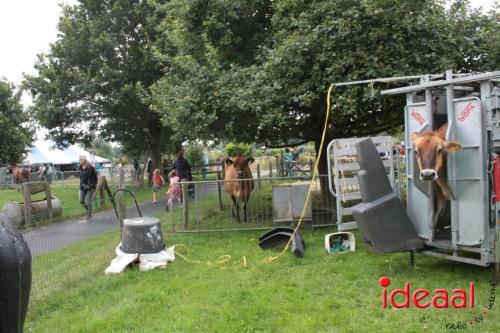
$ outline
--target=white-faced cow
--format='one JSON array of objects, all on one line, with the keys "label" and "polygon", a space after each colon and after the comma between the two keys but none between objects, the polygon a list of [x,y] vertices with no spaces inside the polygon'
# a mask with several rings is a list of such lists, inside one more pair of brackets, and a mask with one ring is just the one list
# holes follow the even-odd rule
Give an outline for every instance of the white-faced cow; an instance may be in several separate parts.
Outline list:
[{"label": "white-faced cow", "polygon": [[462,148],[462,144],[455,141],[446,141],[445,136],[449,125],[446,123],[435,131],[426,132],[419,134],[415,132],[411,136],[414,146],[414,151],[416,155],[416,159],[420,170],[420,179],[424,181],[431,182],[436,181],[437,183],[435,194],[436,199],[435,204],[434,219],[429,221],[432,232],[431,237],[431,241],[434,237],[434,233],[438,217],[442,212],[446,205],[446,200],[451,200],[451,195],[447,181],[447,154],[456,152]]},{"label": "white-faced cow", "polygon": [[228,157],[225,161],[225,177],[224,190],[230,194],[232,201],[232,215],[237,218],[237,221],[240,222],[239,203],[241,203],[243,208],[243,218],[246,223],[248,219],[247,214],[247,206],[250,194],[254,188],[254,183],[251,171],[250,172],[249,164],[254,162],[253,158],[248,158],[241,156],[237,156],[232,159]]}]

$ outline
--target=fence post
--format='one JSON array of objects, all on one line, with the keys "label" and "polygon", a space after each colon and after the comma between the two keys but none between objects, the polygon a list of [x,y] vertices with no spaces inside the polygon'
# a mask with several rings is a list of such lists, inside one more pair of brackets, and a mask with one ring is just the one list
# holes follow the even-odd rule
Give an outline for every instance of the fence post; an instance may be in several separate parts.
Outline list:
[{"label": "fence post", "polygon": [[272,170],[272,162],[269,162],[269,174],[270,184],[272,184],[272,179],[273,175]]},{"label": "fence post", "polygon": [[125,208],[125,204],[123,195],[123,191],[118,191],[115,196],[115,200],[117,209],[118,217],[120,228],[120,232],[122,232],[123,228],[123,224],[125,217],[126,212]]},{"label": "fence post", "polygon": [[106,180],[105,176],[100,176],[99,183],[99,187],[98,187],[100,199],[100,206],[103,207],[105,206],[105,194],[104,196],[105,184]]},{"label": "fence post", "polygon": [[280,163],[279,158],[278,156],[275,156],[276,162],[276,173],[277,177],[280,177],[281,175],[281,171],[280,173],[281,168],[279,167],[281,167]]},{"label": "fence post", "polygon": [[46,196],[48,212],[49,214],[49,218],[52,219],[53,217],[52,205],[51,196],[51,189],[49,181],[46,180],[45,182],[46,188],[45,192]]},{"label": "fence post", "polygon": [[223,209],[221,190],[221,171],[217,171],[217,181],[218,179],[217,186],[218,195],[219,207],[220,211],[224,210]]},{"label": "fence post", "polygon": [[220,179],[225,179],[225,160],[226,159],[222,160],[221,165],[220,163],[222,174],[222,178]]},{"label": "fence post", "polygon": [[257,164],[257,188],[260,189],[261,189],[260,170],[260,164]]},{"label": "fence post", "polygon": [[189,218],[188,205],[189,198],[188,195],[188,188],[186,183],[183,183],[182,186],[182,192],[183,206],[183,210],[184,228],[187,229],[188,227]]},{"label": "fence post", "polygon": [[124,174],[125,172],[123,168],[120,168],[119,171],[119,176],[120,188],[124,188],[125,187],[125,183]]},{"label": "fence post", "polygon": [[32,220],[31,211],[31,192],[29,187],[30,187],[29,183],[24,182],[22,185],[24,200],[24,227],[31,226],[31,218]]}]

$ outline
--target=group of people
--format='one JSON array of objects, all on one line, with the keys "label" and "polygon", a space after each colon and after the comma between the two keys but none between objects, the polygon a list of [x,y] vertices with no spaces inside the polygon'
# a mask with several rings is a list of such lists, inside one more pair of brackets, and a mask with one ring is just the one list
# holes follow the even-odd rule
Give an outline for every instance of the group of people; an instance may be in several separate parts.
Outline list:
[{"label": "group of people", "polygon": [[[177,159],[173,162],[172,169],[168,174],[169,188],[166,194],[168,198],[166,209],[168,212],[173,206],[174,200],[181,204],[183,200],[182,193],[179,182],[192,180],[191,169],[190,163],[185,159],[182,150],[177,154]],[[156,194],[165,183],[163,178],[159,169],[155,169],[152,173],[152,180],[153,202],[154,206],[156,204],[157,200]]]},{"label": "group of people", "polygon": [[[98,179],[96,168],[89,163],[85,155],[79,156],[79,163],[78,171],[80,180],[79,197],[80,204],[85,208],[86,212],[87,220],[91,220],[93,203]],[[168,174],[169,189],[166,193],[168,198],[166,209],[168,212],[173,206],[175,201],[182,203],[183,199],[180,184],[181,181],[188,181],[192,180],[191,169],[191,165],[184,157],[183,151],[180,151],[172,165],[172,169]],[[157,201],[157,193],[162,187],[166,183],[159,168],[155,169],[150,172],[151,183],[153,194],[153,204],[156,205]],[[133,164],[135,173],[138,173],[139,167],[138,161],[134,160]],[[207,162],[207,170],[208,168],[208,160]]]},{"label": "group of people", "polygon": [[298,160],[299,159],[299,155],[295,146],[290,148],[286,148],[284,153],[283,154],[283,164],[286,172],[286,176],[288,177],[292,177],[293,175],[293,167]]}]

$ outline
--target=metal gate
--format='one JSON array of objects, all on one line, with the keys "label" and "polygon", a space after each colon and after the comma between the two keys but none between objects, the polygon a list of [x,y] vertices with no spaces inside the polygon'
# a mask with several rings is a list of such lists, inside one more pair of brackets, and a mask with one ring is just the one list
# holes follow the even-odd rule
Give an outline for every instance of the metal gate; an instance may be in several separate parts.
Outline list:
[{"label": "metal gate", "polygon": [[[357,175],[360,167],[357,161],[357,152],[354,144],[366,138],[345,138],[331,141],[327,148],[328,158],[328,179],[330,192],[336,197],[337,226],[339,231],[349,230],[358,228],[356,222],[350,221],[346,221],[346,217],[352,215],[352,206],[359,201],[361,197]],[[393,151],[394,139],[389,136],[379,136],[370,138],[376,146],[388,175],[393,189],[395,188],[394,177],[394,155]]]}]

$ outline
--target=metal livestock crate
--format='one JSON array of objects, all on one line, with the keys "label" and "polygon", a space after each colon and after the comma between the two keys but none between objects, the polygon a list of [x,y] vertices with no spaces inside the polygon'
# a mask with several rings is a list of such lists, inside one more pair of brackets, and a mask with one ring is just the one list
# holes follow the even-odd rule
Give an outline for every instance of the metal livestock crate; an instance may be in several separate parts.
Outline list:
[{"label": "metal livestock crate", "polygon": [[[497,238],[496,260],[500,260],[498,233],[495,237],[495,226],[498,226],[500,207],[495,199],[493,184],[493,164],[500,150],[500,71],[473,75],[454,75],[450,70],[443,77],[433,81],[430,75],[424,77],[420,84],[382,91],[385,95],[406,93],[407,104],[404,110],[405,114],[406,176],[407,182],[407,213],[420,238],[424,240],[426,248],[422,251],[429,255],[461,262],[484,266],[495,262],[495,238]],[[438,129],[444,122],[449,122],[445,140],[459,141],[463,146],[462,150],[453,154],[448,154],[448,184],[453,196],[449,203],[443,222],[450,224],[432,239],[433,227],[429,222],[434,213],[434,192],[431,184],[420,181],[411,139],[412,132],[423,132]]]}]

